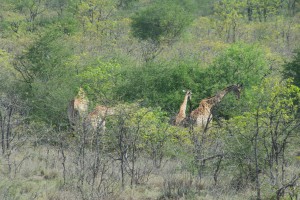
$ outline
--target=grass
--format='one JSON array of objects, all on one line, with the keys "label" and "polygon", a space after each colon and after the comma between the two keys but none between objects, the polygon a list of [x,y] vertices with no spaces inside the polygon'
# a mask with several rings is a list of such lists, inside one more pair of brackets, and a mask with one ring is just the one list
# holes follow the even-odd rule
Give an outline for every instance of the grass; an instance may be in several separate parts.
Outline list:
[{"label": "grass", "polygon": [[[211,200],[215,199],[228,200],[250,199],[255,197],[255,192],[252,187],[246,186],[241,190],[235,190],[232,183],[234,173],[230,171],[222,170],[219,175],[217,184],[215,184],[212,173],[204,173],[200,180],[196,174],[187,167],[188,164],[181,158],[166,158],[160,168],[151,167],[151,162],[145,158],[140,158],[140,162],[136,163],[136,168],[144,169],[146,164],[151,171],[139,170],[144,173],[150,173],[140,182],[131,186],[127,168],[125,172],[124,189],[121,188],[120,161],[107,157],[99,157],[98,170],[95,176],[95,153],[87,149],[83,167],[78,152],[78,148],[70,146],[63,151],[66,157],[65,166],[65,171],[63,170],[61,149],[56,146],[44,145],[33,146],[29,141],[28,143],[12,153],[9,158],[10,162],[10,171],[7,157],[1,155],[0,164],[1,168],[0,175],[0,200],[20,200],[35,199],[42,200],[89,199],[144,200],[166,200],[177,199],[183,200],[187,199],[196,200],[200,199]],[[269,185],[262,179],[262,187],[263,197],[267,199],[272,196]],[[299,163],[287,168],[287,173],[292,174],[299,173]]]}]

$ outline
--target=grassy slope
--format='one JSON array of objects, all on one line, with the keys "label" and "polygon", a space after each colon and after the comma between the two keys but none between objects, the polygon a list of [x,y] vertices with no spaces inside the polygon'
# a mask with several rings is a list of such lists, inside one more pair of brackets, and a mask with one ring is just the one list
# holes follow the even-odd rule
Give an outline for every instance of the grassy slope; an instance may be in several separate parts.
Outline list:
[{"label": "grassy slope", "polygon": [[[20,148],[14,151],[8,161],[4,156],[0,160],[0,199],[81,199],[82,194],[78,188],[78,174],[75,173],[74,163],[77,159],[73,152],[72,148],[66,150],[67,161],[66,162],[68,177],[67,183],[63,187],[62,168],[62,158],[57,147],[42,145],[35,146],[31,143],[27,143]],[[213,185],[212,177],[204,177],[201,183],[198,183],[194,175],[181,168],[183,165],[182,161],[167,159],[161,169],[153,169],[148,181],[132,188],[128,187],[120,194],[117,185],[114,193],[108,194],[107,199],[159,199],[167,196],[172,197],[180,194],[181,191],[187,190],[189,196],[184,197],[187,199],[248,199],[253,193],[250,188],[240,192],[232,191],[229,183],[230,179],[226,173],[220,175],[220,182],[218,186]],[[275,67],[280,67],[284,59],[289,57],[293,49],[297,47],[300,35],[299,16],[289,19],[276,19],[263,23],[242,23],[238,28],[238,37],[240,41],[252,43],[257,41],[267,49],[273,62]],[[200,60],[207,65],[228,45],[223,39],[218,37],[217,31],[210,21],[210,16],[197,18],[187,32],[171,47],[166,47],[157,59],[165,60],[180,59],[182,56]],[[121,54],[121,57],[125,57],[130,64],[139,65],[140,59],[140,47],[138,41],[130,37],[128,17],[124,17],[120,24],[121,29],[125,33],[116,41],[112,42],[108,39],[103,42],[102,46],[96,42],[95,38],[79,38],[80,33],[69,40],[79,44],[77,51],[82,50],[90,55],[85,58],[89,58],[100,53],[103,57],[112,58],[111,54]],[[31,35],[17,37],[13,34],[10,38],[7,34],[1,40],[1,48],[8,50],[19,51],[23,45],[27,45],[30,41]],[[291,22],[290,37],[292,41],[287,43],[285,30],[289,27]],[[296,163],[288,170],[293,171],[299,170],[299,163]],[[205,12],[209,6],[207,2],[200,6]],[[132,52],[128,52],[127,48],[129,44],[134,47]],[[85,191],[85,195],[89,195],[90,187],[86,186]],[[9,172],[9,164],[11,164],[11,172]],[[119,172],[116,172],[118,177],[120,176]],[[113,166],[109,169],[114,170]]]}]

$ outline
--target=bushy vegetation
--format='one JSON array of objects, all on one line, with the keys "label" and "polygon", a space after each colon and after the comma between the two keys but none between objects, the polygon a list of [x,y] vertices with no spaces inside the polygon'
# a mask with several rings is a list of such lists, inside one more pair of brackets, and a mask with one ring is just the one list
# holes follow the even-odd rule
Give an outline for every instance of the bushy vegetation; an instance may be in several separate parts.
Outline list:
[{"label": "bushy vegetation", "polygon": [[[300,33],[300,2],[296,0],[217,0],[211,1],[181,0],[25,0],[1,0],[0,5],[0,123],[1,140],[0,167],[0,199],[247,199],[278,199],[283,198],[298,199],[300,194],[299,184],[300,178],[299,164],[300,122],[299,110],[300,94],[299,47]],[[178,112],[185,95],[184,90],[192,90],[192,97],[187,106],[187,114],[198,106],[201,100],[212,96],[232,84],[243,84],[240,100],[230,93],[220,103],[213,107],[213,122],[204,129],[188,124],[184,127],[173,125],[172,120]],[[105,128],[88,129],[86,115],[79,119],[77,124],[70,126],[67,113],[68,104],[76,95],[82,87],[89,100],[88,114],[98,105],[108,106],[114,110],[114,114],[105,117]]]}]

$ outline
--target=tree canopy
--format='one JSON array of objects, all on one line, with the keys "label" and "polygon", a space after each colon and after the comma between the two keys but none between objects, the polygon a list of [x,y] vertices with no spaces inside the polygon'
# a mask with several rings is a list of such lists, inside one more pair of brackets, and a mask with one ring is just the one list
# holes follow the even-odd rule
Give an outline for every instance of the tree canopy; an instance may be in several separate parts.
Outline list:
[{"label": "tree canopy", "polygon": [[185,1],[176,1],[165,0],[161,1],[156,1],[150,6],[143,9],[135,14],[132,18],[132,22],[131,27],[132,27],[133,35],[138,38],[144,40],[152,40],[157,43],[172,43],[173,40],[179,37],[179,36],[187,26],[191,23],[193,15],[191,11],[188,6],[185,6]]},{"label": "tree canopy", "polygon": [[[300,0],[45,0],[0,0],[0,9],[0,199],[221,199],[298,199],[299,195],[299,156],[300,45]],[[193,121],[194,114],[201,120],[207,117],[212,120],[203,128]],[[234,92],[229,92],[219,103],[213,95],[222,96],[224,89],[238,84],[244,87],[230,87]],[[174,125],[173,119],[178,113],[186,116],[181,126]],[[186,95],[185,90],[191,90],[191,99]],[[190,111],[196,109],[191,118]]]},{"label": "tree canopy", "polygon": [[285,77],[288,78],[292,78],[294,79],[294,83],[298,86],[300,86],[300,49],[296,50],[295,54],[291,61],[287,62],[284,66],[284,70],[283,72]]}]

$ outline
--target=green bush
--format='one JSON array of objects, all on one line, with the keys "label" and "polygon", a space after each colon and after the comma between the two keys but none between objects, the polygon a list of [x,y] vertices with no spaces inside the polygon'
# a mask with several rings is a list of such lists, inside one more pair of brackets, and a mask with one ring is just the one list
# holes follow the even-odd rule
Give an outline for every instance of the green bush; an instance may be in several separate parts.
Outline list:
[{"label": "green bush", "polygon": [[117,85],[115,94],[122,98],[122,100],[130,102],[141,100],[143,105],[155,107],[156,106],[160,107],[164,110],[170,112],[177,112],[184,96],[184,92],[182,90],[190,89],[196,93],[200,90],[199,84],[202,75],[201,73],[202,69],[194,62],[187,61],[183,61],[179,63],[169,62],[171,63],[157,63],[153,62],[141,67],[133,67],[122,69],[120,82]]},{"label": "green bush", "polygon": [[68,43],[64,41],[65,37],[61,30],[54,29],[56,30],[48,30],[41,35],[23,54],[16,58],[16,62],[14,64],[15,69],[22,75],[23,81],[23,85],[20,86],[19,91],[22,95],[24,100],[28,100],[28,105],[31,111],[31,116],[36,119],[54,124],[57,124],[64,121],[66,114],[67,102],[72,98],[74,94],[73,92],[79,84],[76,80],[76,71],[73,66],[69,65],[72,52]]},{"label": "green bush", "polygon": [[295,51],[295,54],[293,58],[290,62],[288,62],[284,65],[284,69],[283,73],[285,78],[293,78],[294,80],[295,85],[300,86],[300,49],[299,49]]},{"label": "green bush", "polygon": [[161,1],[156,1],[150,6],[144,9],[137,12],[132,18],[132,25],[133,35],[138,38],[144,40],[150,39],[154,41],[159,43],[163,41],[168,41],[173,39],[180,35],[184,28],[190,24],[192,20],[192,14],[185,5],[185,1],[178,1],[165,0]]},{"label": "green bush", "polygon": [[251,103],[255,98],[255,94],[252,89],[252,86],[256,86],[260,85],[264,78],[268,75],[269,71],[267,59],[264,55],[264,51],[256,45],[252,45],[241,43],[237,43],[232,45],[221,54],[212,64],[207,70],[204,77],[203,84],[205,85],[205,89],[203,92],[207,97],[213,95],[217,92],[230,85],[235,84],[243,84],[243,89],[241,98],[238,102],[231,94],[230,96],[225,98],[228,100],[223,101],[218,105],[217,110],[214,116],[218,115],[226,118],[240,114],[245,111],[251,110]]}]

